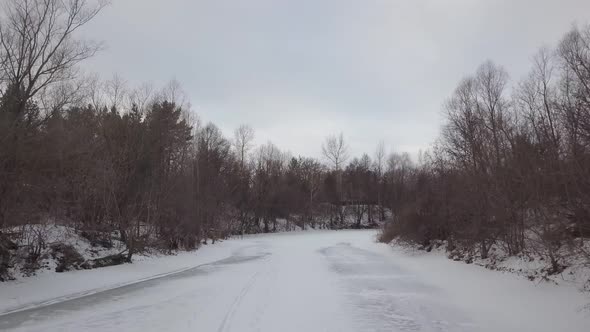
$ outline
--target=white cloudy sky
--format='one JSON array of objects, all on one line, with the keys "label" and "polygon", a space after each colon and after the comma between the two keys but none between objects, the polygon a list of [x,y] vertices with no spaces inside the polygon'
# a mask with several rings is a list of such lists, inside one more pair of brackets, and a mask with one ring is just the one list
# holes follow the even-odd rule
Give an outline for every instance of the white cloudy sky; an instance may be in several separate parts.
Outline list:
[{"label": "white cloudy sky", "polygon": [[527,71],[530,58],[541,45],[554,45],[572,25],[590,23],[590,1],[586,0],[208,0],[115,0],[83,33],[91,38],[106,41],[108,49],[86,64],[87,69],[108,77],[115,72],[131,83],[152,82],[157,85],[176,77],[188,93],[194,108],[202,119],[215,122],[228,136],[239,124],[246,123],[255,128],[258,142],[271,141],[294,154],[319,156],[321,143],[327,134],[343,132],[355,154],[373,152],[378,141],[384,140],[390,150],[415,152],[428,146],[437,135],[441,121],[441,106],[461,77],[472,72],[483,60],[490,59],[505,66],[514,81],[520,79]]}]

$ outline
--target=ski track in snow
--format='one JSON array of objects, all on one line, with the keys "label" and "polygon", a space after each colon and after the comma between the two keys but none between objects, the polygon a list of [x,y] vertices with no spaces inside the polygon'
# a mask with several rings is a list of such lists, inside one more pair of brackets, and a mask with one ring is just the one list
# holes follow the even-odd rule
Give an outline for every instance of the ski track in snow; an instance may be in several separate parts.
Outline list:
[{"label": "ski track in snow", "polygon": [[[458,331],[554,331],[557,325],[568,331],[586,331],[590,317],[560,303],[552,304],[550,294],[558,295],[570,302],[583,303],[583,295],[556,288],[540,289],[528,281],[447,261],[443,258],[430,260],[423,257],[409,257],[393,251],[388,246],[374,243],[375,231],[340,231],[336,232],[309,232],[248,237],[242,240],[228,240],[233,249],[228,257],[175,272],[76,297],[61,296],[59,301],[45,301],[43,306],[0,315],[0,331],[203,331],[222,332],[245,331],[319,331],[323,332],[382,331]],[[485,301],[501,289],[508,289],[494,300],[499,302],[480,307],[476,301]],[[548,294],[547,303],[539,304],[543,294]],[[511,287],[518,287],[520,294],[510,293]],[[515,305],[526,311],[513,313]],[[545,310],[554,315],[544,315]]]}]

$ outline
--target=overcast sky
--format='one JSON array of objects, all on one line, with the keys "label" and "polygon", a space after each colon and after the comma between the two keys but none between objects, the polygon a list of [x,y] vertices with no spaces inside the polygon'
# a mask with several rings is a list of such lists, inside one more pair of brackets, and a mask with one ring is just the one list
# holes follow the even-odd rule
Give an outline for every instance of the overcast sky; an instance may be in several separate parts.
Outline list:
[{"label": "overcast sky", "polygon": [[107,78],[116,72],[131,84],[150,82],[159,85],[175,77],[187,92],[194,108],[203,120],[215,122],[229,137],[234,128],[245,122],[255,128],[258,143],[270,141],[296,155],[320,156],[320,144],[328,134],[343,132],[354,154],[373,153],[378,142],[384,140],[389,150],[415,152],[428,147],[437,135],[441,124],[441,106],[462,77],[473,72],[487,58],[505,66],[513,80],[518,80],[528,71],[530,58],[541,45],[554,45],[574,23],[582,25],[590,22],[590,0],[208,0],[115,0],[83,31],[89,38],[106,41],[108,49],[86,63],[86,68]]}]

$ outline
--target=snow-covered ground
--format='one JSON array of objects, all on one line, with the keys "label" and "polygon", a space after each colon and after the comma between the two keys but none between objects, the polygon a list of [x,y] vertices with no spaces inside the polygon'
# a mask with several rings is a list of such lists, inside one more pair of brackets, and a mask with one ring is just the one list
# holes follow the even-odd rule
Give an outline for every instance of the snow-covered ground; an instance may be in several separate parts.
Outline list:
[{"label": "snow-covered ground", "polygon": [[196,252],[144,260],[131,265],[116,266],[94,270],[42,275],[0,284],[0,312],[14,311],[7,314],[0,314],[0,331],[319,331],[587,331],[590,324],[590,298],[573,287],[543,283],[533,283],[521,277],[449,260],[440,254],[411,254],[384,244],[374,243],[375,231],[317,231],[251,236],[206,246]]},{"label": "snow-covered ground", "polygon": [[[490,269],[518,275],[536,283],[547,282],[576,288],[581,291],[590,293],[590,267],[586,253],[590,251],[590,241],[586,240],[584,247],[576,246],[573,251],[571,246],[565,244],[555,255],[562,268],[560,272],[555,272],[547,255],[539,254],[540,250],[535,250],[535,244],[530,244],[528,249],[517,255],[510,255],[505,245],[498,241],[492,245],[487,258],[482,259],[477,250],[472,251],[456,249],[449,251],[447,241],[436,241],[427,249],[422,246],[395,238],[391,243],[394,248],[406,250],[408,254],[417,255],[426,255],[445,256],[453,260],[476,265]],[[575,239],[578,244],[580,239]]]},{"label": "snow-covered ground", "polygon": [[[117,239],[111,239],[110,246],[106,247],[98,245],[92,245],[90,241],[73,228],[49,223],[43,224],[30,224],[10,229],[5,229],[4,231],[17,233],[22,235],[14,239],[19,248],[15,255],[15,260],[9,270],[10,276],[16,279],[48,273],[53,274],[57,268],[59,258],[53,249],[53,245],[68,246],[74,250],[79,256],[82,261],[90,260],[120,253],[125,249],[125,245]],[[35,251],[38,250],[38,256],[33,268],[26,268],[30,251]],[[68,266],[67,269],[76,269],[72,266]],[[63,256],[63,252],[61,252],[59,256]]]},{"label": "snow-covered ground", "polygon": [[201,247],[198,251],[180,252],[175,256],[155,255],[150,257],[135,255],[134,263],[88,270],[79,270],[62,273],[56,273],[52,270],[39,270],[36,275],[29,277],[21,277],[14,281],[0,283],[0,314],[64,301],[139,282],[161,277],[191,269],[198,265],[210,263],[231,256],[233,251],[239,249],[244,244],[238,241],[228,241],[227,243],[219,242]]}]

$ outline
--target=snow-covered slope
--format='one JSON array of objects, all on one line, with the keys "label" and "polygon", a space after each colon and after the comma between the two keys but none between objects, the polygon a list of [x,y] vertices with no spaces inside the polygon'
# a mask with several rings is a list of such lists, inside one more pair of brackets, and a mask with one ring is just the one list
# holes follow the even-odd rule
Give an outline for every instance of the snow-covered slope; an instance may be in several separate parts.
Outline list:
[{"label": "snow-covered slope", "polygon": [[[390,245],[396,250],[402,250],[414,256],[431,255],[445,257],[458,262],[464,262],[500,272],[514,274],[535,283],[552,283],[576,288],[584,292],[590,292],[590,266],[586,257],[581,254],[576,255],[564,247],[560,257],[563,270],[557,273],[553,271],[550,262],[543,256],[530,250],[511,257],[500,243],[494,244],[491,248],[487,258],[483,259],[476,253],[470,253],[456,249],[449,252],[446,241],[435,242],[426,252],[424,247],[398,240],[393,240]],[[586,251],[590,252],[590,242],[586,242]]]},{"label": "snow-covered slope", "polygon": [[[63,250],[70,250],[81,262],[117,254],[125,249],[125,245],[116,238],[110,239],[107,244],[103,245],[94,244],[87,238],[83,236],[84,233],[69,227],[49,223],[47,224],[31,224],[4,230],[5,233],[10,233],[19,234],[13,240],[19,249],[13,253],[12,262],[9,273],[12,277],[17,279],[29,276],[55,272],[63,255]],[[75,267],[70,266],[66,266],[66,270],[75,269]]]},{"label": "snow-covered slope", "polygon": [[89,270],[70,271],[66,273],[56,273],[52,270],[42,270],[33,276],[0,283],[0,313],[7,312],[45,305],[83,296],[157,277],[160,277],[192,268],[198,265],[229,257],[233,251],[242,244],[230,241],[211,244],[201,247],[198,251],[182,252],[172,256],[157,255],[147,256],[138,255],[134,259],[134,263]]}]

